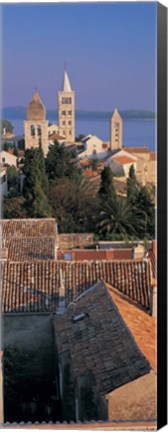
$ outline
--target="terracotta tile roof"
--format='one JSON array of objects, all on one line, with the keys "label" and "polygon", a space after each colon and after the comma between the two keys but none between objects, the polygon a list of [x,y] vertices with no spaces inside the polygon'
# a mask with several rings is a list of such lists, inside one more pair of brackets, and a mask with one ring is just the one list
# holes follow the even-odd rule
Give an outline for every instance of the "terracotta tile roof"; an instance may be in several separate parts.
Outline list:
[{"label": "terracotta tile roof", "polygon": [[46,261],[22,262],[12,262],[8,261],[2,263],[2,312],[19,312],[23,311],[34,312],[45,312],[56,311],[58,300],[58,290],[60,282],[60,269],[62,269],[63,275],[65,282],[65,289],[66,303],[68,304],[76,297],[92,286],[99,280],[103,280],[116,288],[137,303],[141,305],[148,311],[149,309],[149,301],[151,281],[151,275],[149,261],[78,261],[64,261],[44,260]]},{"label": "terracotta tile roof", "polygon": [[128,300],[125,296],[109,285],[107,283],[107,288],[121,315],[127,326],[131,332],[135,339],[139,347],[144,355],[148,360],[153,370],[156,371],[157,367],[156,348],[156,338],[157,334],[156,319],[153,317],[147,314],[141,309],[136,306],[135,303],[128,302]]},{"label": "terracotta tile roof", "polygon": [[123,146],[123,150],[124,150],[131,153],[149,153],[149,148],[147,146],[141,147],[127,147]]},{"label": "terracotta tile roof", "polygon": [[60,251],[58,255],[59,260],[60,259],[65,259],[65,258],[68,254],[72,259],[76,261],[91,260],[130,260],[132,257],[132,249],[121,249],[107,250],[83,249],[84,250],[78,249],[74,249],[72,250],[68,250]]},{"label": "terracotta tile roof", "polygon": [[112,158],[123,165],[126,164],[128,164],[132,163],[137,162],[131,158],[130,158],[126,156],[117,156],[117,155]]},{"label": "terracotta tile roof", "polygon": [[56,232],[56,223],[55,219],[51,218],[42,219],[6,219],[0,220],[0,227],[2,230],[2,237],[5,238],[9,237],[12,238],[29,237],[50,236],[54,236]]},{"label": "terracotta tile roof", "polygon": [[55,258],[55,251],[56,241],[55,237],[49,237],[46,236],[42,237],[28,237],[7,239],[2,241],[4,245],[8,251],[8,259],[11,261],[30,261],[50,259],[50,260]]},{"label": "terracotta tile roof", "polygon": [[97,177],[98,175],[97,171],[93,171],[92,169],[85,169],[84,174],[86,177]]},{"label": "terracotta tile roof", "polygon": [[[74,303],[69,305],[65,314],[61,316],[55,316],[55,332],[57,348],[59,357],[65,352],[69,351],[74,380],[75,380],[86,374],[90,373],[94,376],[98,390],[101,395],[105,395],[117,388],[137,378],[146,374],[150,371],[150,365],[139,349],[128,328],[122,318],[112,298],[108,295],[108,291],[103,283],[99,283],[91,289],[85,292],[84,295],[76,299]],[[81,314],[85,314],[83,319],[77,319]],[[77,321],[73,321],[76,316]]]},{"label": "terracotta tile roof", "polygon": [[65,136],[62,136],[56,133],[55,133],[51,135],[50,135],[48,139],[51,140],[65,140],[66,139]]},{"label": "terracotta tile roof", "polygon": [[0,220],[0,228],[2,232],[2,243],[3,247],[8,249],[8,260],[13,261],[24,261],[44,259],[55,259],[56,233],[56,224],[55,219],[27,219],[17,220],[11,219],[13,220]]}]

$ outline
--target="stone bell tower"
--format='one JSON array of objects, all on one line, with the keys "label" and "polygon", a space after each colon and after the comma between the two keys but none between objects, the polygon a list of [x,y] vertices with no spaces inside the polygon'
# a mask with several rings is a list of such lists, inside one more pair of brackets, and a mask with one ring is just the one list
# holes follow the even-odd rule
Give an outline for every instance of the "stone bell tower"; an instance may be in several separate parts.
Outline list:
[{"label": "stone bell tower", "polygon": [[122,147],[122,119],[117,109],[115,109],[111,119],[110,126],[110,149],[113,150],[120,150]]},{"label": "stone bell tower", "polygon": [[35,90],[32,98],[26,110],[26,121],[24,122],[25,138],[25,149],[36,148],[38,148],[39,144],[39,141],[41,141],[42,148],[44,153],[44,156],[46,156],[48,152],[48,122],[46,119],[46,110],[36,90]]},{"label": "stone bell tower", "polygon": [[59,134],[65,136],[66,140],[69,142],[74,142],[75,140],[75,93],[76,92],[72,91],[67,71],[65,69],[64,73],[63,86],[63,90],[59,92],[58,93],[58,110],[59,130]]}]

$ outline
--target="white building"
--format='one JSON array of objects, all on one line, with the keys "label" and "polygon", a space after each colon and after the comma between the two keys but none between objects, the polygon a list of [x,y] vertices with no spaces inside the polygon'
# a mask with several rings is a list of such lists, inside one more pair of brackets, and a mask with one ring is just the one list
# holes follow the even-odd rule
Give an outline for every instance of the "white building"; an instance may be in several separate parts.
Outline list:
[{"label": "white building", "polygon": [[85,150],[84,151],[80,153],[80,158],[89,158],[87,159],[95,158],[104,159],[109,153],[109,144],[108,142],[104,142],[101,139],[94,135],[92,135],[88,137],[81,141],[83,142],[85,146]]},{"label": "white building", "polygon": [[59,130],[59,129],[58,125],[57,125],[53,123],[51,124],[49,124],[48,129],[48,135],[49,137],[54,134],[58,134]]},{"label": "white building", "polygon": [[128,177],[131,165],[133,165],[135,169],[135,173],[137,171],[137,167],[139,160],[140,159],[136,156],[129,153],[124,150],[121,150],[116,153],[108,158],[105,163],[105,166],[110,166],[111,169],[114,174],[123,176]]},{"label": "white building", "polygon": [[17,157],[14,155],[3,150],[3,151],[0,152],[0,164],[2,165],[6,165],[6,164],[10,166],[14,166],[17,167]]}]

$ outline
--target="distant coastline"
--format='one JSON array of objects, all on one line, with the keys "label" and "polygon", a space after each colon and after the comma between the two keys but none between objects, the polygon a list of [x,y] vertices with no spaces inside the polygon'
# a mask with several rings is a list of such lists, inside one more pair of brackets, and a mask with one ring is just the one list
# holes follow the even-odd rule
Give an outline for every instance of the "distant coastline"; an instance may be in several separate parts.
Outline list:
[{"label": "distant coastline", "polygon": [[[140,110],[134,109],[132,110],[121,110],[120,113],[123,119],[123,120],[150,121],[156,121],[156,115],[154,111]],[[76,120],[85,120],[110,121],[111,117],[113,111],[98,111],[80,110],[76,109]],[[26,107],[7,107],[2,109],[2,115],[4,119],[11,120],[26,120]],[[51,119],[57,122],[58,113],[56,109],[47,109],[47,119]]]}]

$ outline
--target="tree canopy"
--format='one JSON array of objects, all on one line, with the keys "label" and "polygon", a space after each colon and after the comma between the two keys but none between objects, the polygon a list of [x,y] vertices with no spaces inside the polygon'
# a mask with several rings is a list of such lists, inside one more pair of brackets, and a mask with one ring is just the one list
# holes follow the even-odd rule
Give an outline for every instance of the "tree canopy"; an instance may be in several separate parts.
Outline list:
[{"label": "tree canopy", "polygon": [[47,156],[46,161],[46,170],[48,177],[49,181],[58,180],[56,179],[61,178],[65,176],[69,177],[71,179],[78,179],[81,175],[81,171],[73,164],[71,159],[73,155],[71,150],[67,149],[63,144],[60,145],[56,140],[54,144],[50,146]]},{"label": "tree canopy", "polygon": [[26,150],[25,155],[23,170],[25,176],[23,186],[23,195],[25,199],[25,207],[31,218],[32,217],[49,217],[51,214],[47,196],[48,190],[48,181],[45,170],[45,163],[43,153],[41,147],[37,149],[30,149]]},{"label": "tree canopy", "polygon": [[14,128],[11,122],[11,121],[3,119],[2,118],[0,122],[1,124],[1,134],[3,134],[4,130],[5,129],[7,133],[13,133],[13,130]]}]

